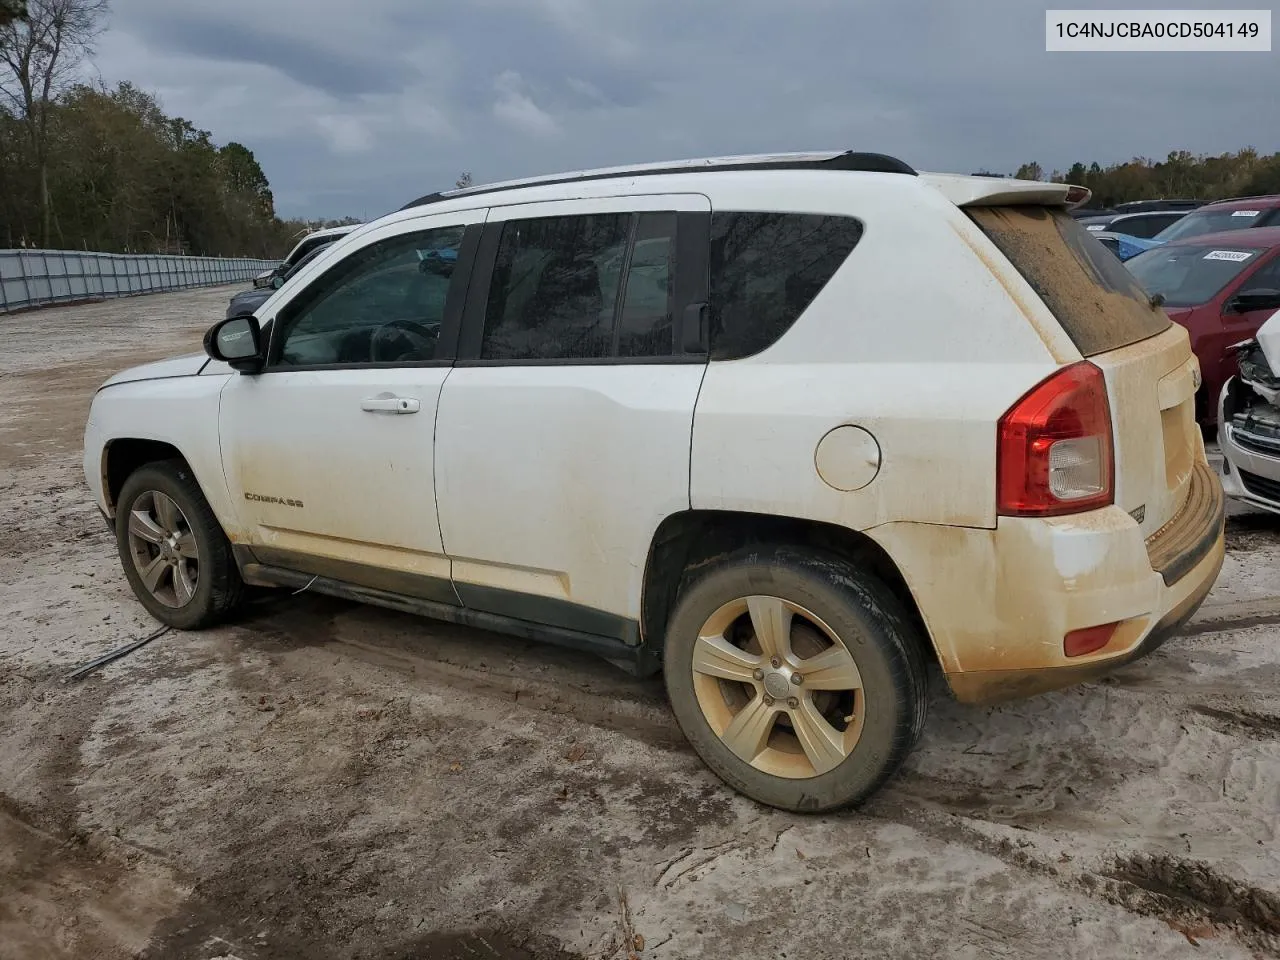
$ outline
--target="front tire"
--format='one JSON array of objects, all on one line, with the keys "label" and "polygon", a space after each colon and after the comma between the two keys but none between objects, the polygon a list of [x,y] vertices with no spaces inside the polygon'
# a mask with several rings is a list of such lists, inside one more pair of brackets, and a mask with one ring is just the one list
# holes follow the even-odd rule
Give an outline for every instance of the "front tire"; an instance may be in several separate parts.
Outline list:
[{"label": "front tire", "polygon": [[874,793],[899,767],[923,730],[927,699],[927,678],[917,634],[898,600],[881,582],[832,556],[790,548],[751,548],[725,559],[683,591],[670,620],[664,651],[665,685],[679,725],[698,754],[729,785],[757,802],[792,811],[819,812],[855,805]]},{"label": "front tire", "polygon": [[195,630],[214,625],[229,617],[243,601],[244,587],[228,541],[186,462],[172,460],[146,464],[128,477],[118,498],[115,527],[119,554],[126,577],[138,599],[158,621],[178,629]]}]

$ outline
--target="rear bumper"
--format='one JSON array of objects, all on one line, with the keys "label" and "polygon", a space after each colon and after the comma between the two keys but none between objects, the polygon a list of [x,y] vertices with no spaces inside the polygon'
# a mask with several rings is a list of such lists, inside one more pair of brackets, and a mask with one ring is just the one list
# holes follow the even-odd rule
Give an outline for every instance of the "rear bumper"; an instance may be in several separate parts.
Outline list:
[{"label": "rear bumper", "polygon": [[[1224,498],[1221,485],[1203,458],[1195,464],[1187,499],[1177,515],[1146,541],[1133,518],[1116,506],[1075,516],[1045,519],[1001,518],[996,529],[934,528],[934,532],[870,530],[897,562],[915,597],[955,697],[965,702],[992,702],[1023,697],[1094,678],[1154,650],[1191,617],[1214,585],[1224,558]],[[1063,638],[1072,631],[1110,623],[1119,624],[1109,642],[1097,652],[1077,657],[1066,657]]]},{"label": "rear bumper", "polygon": [[1086,662],[1075,664],[1059,664],[1038,668],[971,672],[946,675],[953,693],[961,702],[988,703],[1025,697],[1062,688],[1101,677],[1156,650],[1190,620],[1211,590],[1222,567],[1225,551],[1221,533],[1214,541],[1211,551],[1183,580],[1190,589],[1180,592],[1163,615],[1126,651],[1096,659],[1080,658]]}]

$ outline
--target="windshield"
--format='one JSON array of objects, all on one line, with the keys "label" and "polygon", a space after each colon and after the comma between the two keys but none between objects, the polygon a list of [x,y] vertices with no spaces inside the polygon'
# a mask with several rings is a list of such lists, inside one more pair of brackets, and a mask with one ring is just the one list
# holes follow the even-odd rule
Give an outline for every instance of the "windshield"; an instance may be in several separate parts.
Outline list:
[{"label": "windshield", "polygon": [[1209,301],[1253,263],[1263,251],[1262,247],[1224,246],[1220,244],[1163,246],[1149,250],[1126,262],[1126,266],[1148,292],[1163,295],[1166,306],[1178,307],[1197,306]]},{"label": "windshield", "polygon": [[1156,235],[1155,239],[1165,242],[1212,233],[1252,227],[1262,225],[1270,211],[1263,209],[1249,209],[1219,210],[1203,209],[1188,214]]}]

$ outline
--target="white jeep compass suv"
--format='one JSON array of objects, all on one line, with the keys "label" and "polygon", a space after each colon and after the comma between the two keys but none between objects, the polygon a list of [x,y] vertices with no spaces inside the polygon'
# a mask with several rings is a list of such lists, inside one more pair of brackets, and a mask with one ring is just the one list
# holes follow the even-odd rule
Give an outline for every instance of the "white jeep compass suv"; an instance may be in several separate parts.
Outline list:
[{"label": "white jeep compass suv", "polygon": [[901,764],[925,723],[927,664],[939,664],[955,696],[968,702],[1020,696],[1089,678],[1150,651],[1192,614],[1212,585],[1223,560],[1223,497],[1192,415],[1199,371],[1186,336],[1066,210],[1088,193],[1062,184],[924,174],[881,154],[829,153],[722,159],[585,172],[429,195],[333,243],[252,316],[223,319],[205,336],[207,354],[144,366],[111,378],[95,396],[85,436],[86,479],[116,534],[125,573],[139,599],[161,622],[192,630],[228,618],[248,584],[304,588],[589,650],[643,674],[663,670],[673,711],[693,746],[720,777],[753,799],[792,810],[821,811],[865,799]]}]

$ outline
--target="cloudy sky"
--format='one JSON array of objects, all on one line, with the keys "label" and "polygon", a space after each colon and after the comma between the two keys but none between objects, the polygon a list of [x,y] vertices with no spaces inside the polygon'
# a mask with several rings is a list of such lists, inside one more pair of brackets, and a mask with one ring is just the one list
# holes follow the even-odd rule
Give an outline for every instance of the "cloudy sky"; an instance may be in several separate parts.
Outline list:
[{"label": "cloudy sky", "polygon": [[[274,188],[278,212],[286,216],[378,216],[420,194],[451,186],[461,170],[472,170],[477,182],[597,165],[747,152],[836,147],[890,152],[920,169],[1010,172],[1025,160],[1064,169],[1074,160],[1109,162],[1137,155],[1162,157],[1174,148],[1216,153],[1252,145],[1265,152],[1280,151],[1280,54],[1049,54],[1044,51],[1044,6],[1021,0],[514,0],[113,0],[109,28],[99,41],[94,67],[107,83],[128,79],[159,95],[167,111],[211,131],[216,141],[239,140],[255,151]],[[1249,4],[1196,0],[1199,8],[1235,8]],[[1116,9],[1163,5],[1131,0]]]}]

